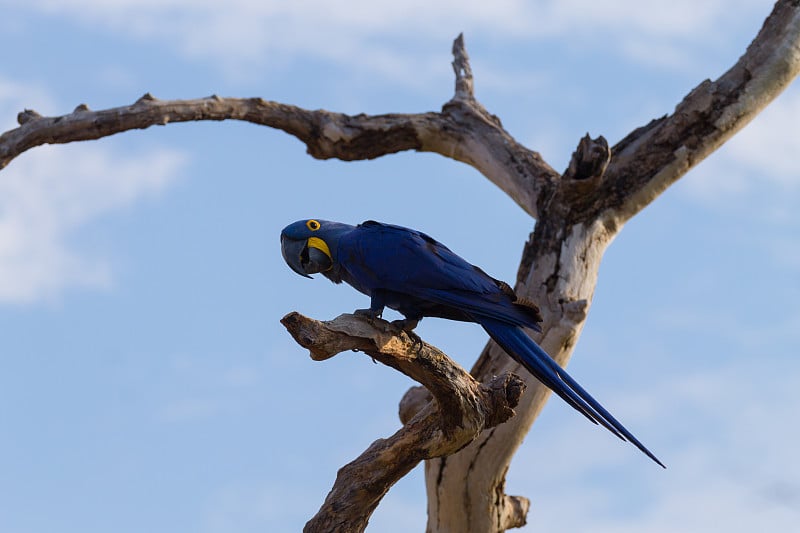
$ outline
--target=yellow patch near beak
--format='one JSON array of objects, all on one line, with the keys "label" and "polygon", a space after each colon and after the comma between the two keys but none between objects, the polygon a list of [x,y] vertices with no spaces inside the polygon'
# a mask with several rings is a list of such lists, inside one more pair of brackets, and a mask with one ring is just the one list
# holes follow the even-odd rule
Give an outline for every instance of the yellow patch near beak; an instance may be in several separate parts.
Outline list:
[{"label": "yellow patch near beak", "polygon": [[312,248],[315,248],[321,251],[333,262],[333,259],[329,249],[325,241],[317,237],[310,237],[307,242],[307,245]]}]

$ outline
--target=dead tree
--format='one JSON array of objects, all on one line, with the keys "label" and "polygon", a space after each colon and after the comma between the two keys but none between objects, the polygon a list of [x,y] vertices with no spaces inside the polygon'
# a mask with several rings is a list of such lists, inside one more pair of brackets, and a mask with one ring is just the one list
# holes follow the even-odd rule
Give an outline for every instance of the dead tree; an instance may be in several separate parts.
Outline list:
[{"label": "dead tree", "polygon": [[[0,135],[0,169],[26,150],[39,145],[96,139],[128,130],[178,122],[206,120],[242,120],[283,130],[304,142],[310,155],[320,159],[364,160],[406,150],[434,152],[472,166],[497,185],[536,221],[520,262],[515,291],[540,305],[544,316],[543,331],[536,339],[559,364],[566,365],[578,340],[591,303],[600,262],[607,245],[628,220],[746,124],[789,84],[800,69],[800,1],[779,0],[743,56],[717,80],[703,80],[670,113],[636,129],[611,148],[603,137],[581,139],[564,174],[555,170],[536,152],[521,145],[504,130],[500,120],[485,109],[474,97],[472,73],[462,37],[454,42],[455,95],[438,112],[353,116],[322,110],[309,110],[257,98],[245,99],[211,97],[191,100],[161,101],[147,93],[132,105],[94,112],[83,104],[65,116],[44,117],[29,109],[18,114],[19,127]],[[401,401],[403,427],[392,438],[376,440],[357,460],[341,469],[334,487],[317,515],[307,524],[308,531],[361,531],[388,488],[420,461],[425,460],[429,531],[496,532],[523,525],[526,520],[528,500],[504,494],[504,480],[511,458],[548,398],[548,389],[532,380],[524,384],[514,373],[518,366],[489,342],[469,375],[427,344],[419,351],[408,338],[391,336],[346,315],[326,324],[291,313],[283,322],[314,358],[326,358],[342,350],[357,349],[421,382],[428,389],[412,388]]]}]

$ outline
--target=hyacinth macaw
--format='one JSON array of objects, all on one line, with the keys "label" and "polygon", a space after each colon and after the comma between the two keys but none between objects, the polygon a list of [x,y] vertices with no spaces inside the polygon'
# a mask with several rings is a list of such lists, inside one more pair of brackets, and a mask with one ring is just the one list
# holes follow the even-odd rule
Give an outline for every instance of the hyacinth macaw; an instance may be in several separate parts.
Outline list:
[{"label": "hyacinth macaw", "polygon": [[659,465],[665,466],[522,330],[523,326],[539,332],[542,318],[537,307],[532,303],[517,297],[509,285],[491,277],[424,233],[403,227],[368,221],[357,226],[310,218],[290,224],[281,233],[281,248],[284,259],[292,270],[304,277],[320,273],[335,283],[345,282],[371,298],[370,307],[355,312],[373,318],[380,317],[386,306],[401,313],[406,318],[392,323],[409,333],[424,316],[479,323],[505,352],[570,405],[594,423],[599,423],[619,438],[629,441]]}]

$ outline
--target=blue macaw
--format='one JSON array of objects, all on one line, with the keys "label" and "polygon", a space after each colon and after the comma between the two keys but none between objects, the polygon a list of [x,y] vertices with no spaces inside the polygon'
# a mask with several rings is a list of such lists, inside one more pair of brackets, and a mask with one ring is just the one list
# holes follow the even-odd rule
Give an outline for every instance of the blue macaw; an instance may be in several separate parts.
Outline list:
[{"label": "blue macaw", "polygon": [[533,303],[517,297],[509,285],[488,275],[484,271],[461,258],[442,244],[422,232],[398,226],[368,221],[357,226],[309,218],[290,224],[281,233],[281,248],[284,259],[292,270],[305,277],[319,272],[335,283],[345,282],[371,298],[370,307],[355,312],[373,318],[380,317],[385,307],[395,309],[406,318],[392,323],[409,333],[426,316],[479,323],[505,352],[570,405],[594,423],[598,423],[623,440],[628,440],[659,465],[665,466],[522,330],[523,326],[539,332],[542,318],[537,307]]}]

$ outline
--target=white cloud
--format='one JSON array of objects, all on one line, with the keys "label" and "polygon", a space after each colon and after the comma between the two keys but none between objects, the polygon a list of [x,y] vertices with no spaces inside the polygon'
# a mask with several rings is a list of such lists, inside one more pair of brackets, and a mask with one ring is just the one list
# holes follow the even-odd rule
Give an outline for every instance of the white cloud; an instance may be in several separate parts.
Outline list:
[{"label": "white cloud", "polygon": [[797,156],[800,151],[800,135],[798,135],[798,123],[800,123],[800,91],[793,87],[775,101],[730,141],[726,154],[734,165],[743,166],[757,175],[759,179],[765,181],[764,185],[774,185],[787,190],[800,190],[800,180],[798,176]]},{"label": "white cloud", "polygon": [[728,205],[739,209],[741,201],[758,200],[756,196],[764,189],[776,191],[775,197],[795,205],[796,196],[800,191],[800,180],[797,169],[797,155],[800,151],[800,137],[797,125],[800,120],[800,90],[796,87],[790,87],[721,148],[686,178],[687,182],[685,190],[692,198],[711,205]]},{"label": "white cloud", "polygon": [[749,212],[775,227],[800,226],[796,206],[800,196],[800,181],[797,177],[797,163],[795,159],[800,151],[800,137],[797,133],[797,124],[800,119],[800,90],[796,87],[791,87],[716,152],[684,178],[685,183],[681,190],[691,200],[723,212]]},{"label": "white cloud", "polygon": [[86,257],[70,247],[68,240],[72,233],[100,216],[133,203],[143,197],[160,192],[176,178],[184,157],[176,152],[163,149],[150,153],[137,155],[112,153],[108,148],[95,144],[77,144],[69,146],[42,146],[19,157],[0,173],[0,303],[26,303],[49,299],[68,287],[81,286],[103,287],[111,283],[111,271],[104,259]]},{"label": "white cloud", "polygon": [[278,1],[232,0],[225,2],[186,0],[30,0],[20,4],[20,8],[66,18],[94,29],[110,30],[148,41],[156,39],[170,43],[179,52],[195,59],[211,61],[223,68],[247,72],[247,66],[267,67],[299,56],[319,58],[411,82],[419,81],[420,42],[453,37],[462,30],[471,35],[490,35],[495,41],[520,42],[541,38],[570,36],[572,42],[590,43],[598,38],[617,47],[622,56],[649,65],[679,66],[695,59],[698,50],[725,40],[738,20],[764,19],[772,3],[767,0],[714,1],[666,0],[645,3],[634,0],[618,0],[600,3],[587,0],[552,1],[499,0],[491,3],[482,0],[404,1],[385,0],[334,2],[319,0]]},{"label": "white cloud", "polygon": [[[0,174],[0,303],[27,303],[55,297],[64,289],[73,286],[107,286],[111,281],[111,270],[103,259],[85,257],[69,247],[68,239],[76,230],[100,216],[133,203],[142,197],[160,192],[176,178],[185,157],[175,152],[163,149],[140,155],[114,153],[106,146],[90,143],[76,143],[69,146],[42,146],[24,154],[11,162]],[[12,118],[25,107],[31,107],[46,115],[59,107],[48,92],[39,86],[13,80],[0,79],[0,116],[7,117],[3,130],[17,127]]]},{"label": "white cloud", "polygon": [[753,235],[739,235],[780,266],[800,271],[800,248],[796,237],[800,232],[800,212],[796,209],[800,199],[800,176],[796,160],[800,150],[800,137],[797,125],[800,121],[800,87],[791,87],[719,150],[683,179],[680,190],[688,199],[720,212],[762,223],[766,227]]},{"label": "white cloud", "polygon": [[771,360],[756,354],[750,360],[734,362],[711,373],[697,371],[675,376],[653,376],[641,393],[656,410],[640,417],[632,413],[641,398],[627,395],[606,399],[608,405],[625,406],[618,414],[669,466],[665,472],[645,462],[630,459],[637,450],[603,434],[580,419],[559,418],[558,427],[534,431],[512,467],[509,492],[531,496],[533,505],[529,520],[536,530],[551,531],[634,532],[697,532],[714,531],[749,532],[769,524],[773,530],[794,530],[800,511],[800,472],[795,449],[800,432],[794,422],[800,403],[796,388],[797,363],[791,361]]}]

